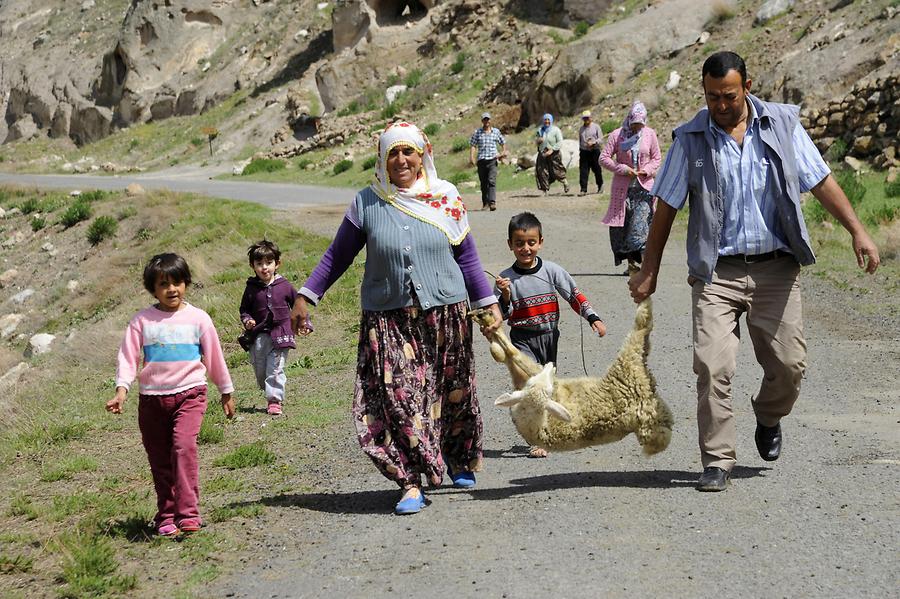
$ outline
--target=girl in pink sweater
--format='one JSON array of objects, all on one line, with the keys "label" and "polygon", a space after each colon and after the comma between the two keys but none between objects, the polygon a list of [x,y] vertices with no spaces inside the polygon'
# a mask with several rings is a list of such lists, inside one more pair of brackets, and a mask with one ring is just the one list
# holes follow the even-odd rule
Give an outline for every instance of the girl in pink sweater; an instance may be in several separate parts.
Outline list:
[{"label": "girl in pink sweater", "polygon": [[[189,267],[182,257],[172,253],[155,255],[144,268],[143,285],[159,302],[139,312],[130,321],[119,351],[115,397],[106,404],[107,411],[120,415],[130,386],[137,375],[139,382],[138,422],[154,481],[158,511],[154,520],[159,535],[169,536],[197,531],[202,523],[198,509],[199,498],[197,437],[206,407],[206,376],[207,372],[221,393],[221,401],[226,417],[232,418],[235,410],[231,394],[234,388],[226,366],[216,330],[208,314],[184,301],[186,287],[192,282]],[[143,367],[137,372],[143,352]]]}]

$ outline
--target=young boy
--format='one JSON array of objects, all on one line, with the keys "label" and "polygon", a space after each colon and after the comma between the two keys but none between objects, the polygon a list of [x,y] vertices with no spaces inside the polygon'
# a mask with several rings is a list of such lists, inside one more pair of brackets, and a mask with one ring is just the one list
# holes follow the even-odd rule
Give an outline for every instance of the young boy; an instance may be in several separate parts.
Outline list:
[{"label": "young boy", "polygon": [[[559,336],[558,323],[560,314],[557,294],[561,295],[571,307],[589,322],[592,329],[601,337],[606,334],[606,327],[586,298],[577,288],[574,280],[567,271],[555,263],[541,259],[538,255],[543,243],[541,223],[533,213],[523,212],[511,218],[508,228],[508,246],[515,256],[516,262],[496,278],[495,292],[498,296],[501,309],[510,326],[510,339],[513,345],[542,365],[551,362],[556,363]],[[546,450],[534,447],[529,454],[533,457],[546,457]]]}]

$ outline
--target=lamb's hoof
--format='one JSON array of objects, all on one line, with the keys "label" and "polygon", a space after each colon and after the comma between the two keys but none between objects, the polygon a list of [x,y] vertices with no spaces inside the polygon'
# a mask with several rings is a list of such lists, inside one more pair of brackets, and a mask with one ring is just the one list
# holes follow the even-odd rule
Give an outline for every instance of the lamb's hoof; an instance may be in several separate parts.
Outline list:
[{"label": "lamb's hoof", "polygon": [[548,453],[546,449],[536,446],[531,448],[528,454],[528,458],[544,458],[548,457]]},{"label": "lamb's hoof", "polygon": [[720,468],[711,466],[705,468],[698,481],[696,488],[698,491],[709,492],[725,491],[730,477],[730,473]]}]

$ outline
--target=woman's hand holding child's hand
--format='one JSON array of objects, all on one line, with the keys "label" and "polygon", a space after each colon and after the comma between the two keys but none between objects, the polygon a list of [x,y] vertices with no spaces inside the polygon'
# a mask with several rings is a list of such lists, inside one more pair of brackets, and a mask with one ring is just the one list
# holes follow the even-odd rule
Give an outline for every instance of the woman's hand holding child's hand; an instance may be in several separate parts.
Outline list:
[{"label": "woman's hand holding child's hand", "polygon": [[221,402],[224,413],[227,419],[231,419],[235,416],[235,405],[233,397],[230,393],[223,393],[221,397]]},{"label": "woman's hand holding child's hand", "polygon": [[306,298],[302,296],[298,296],[294,304],[291,314],[291,325],[294,333],[302,336],[306,336],[311,333],[314,329],[311,322],[308,309],[308,304]]},{"label": "woman's hand holding child's hand", "polygon": [[246,330],[250,330],[254,328],[256,326],[256,322],[252,318],[247,320],[244,323],[244,327]]},{"label": "woman's hand holding child's hand", "polygon": [[117,387],[114,398],[106,403],[106,410],[112,413],[117,414],[122,413],[122,407],[126,399],[127,391],[124,387]]},{"label": "woman's hand holding child's hand", "polygon": [[591,328],[601,337],[605,336],[607,331],[604,323],[600,320],[596,320],[591,324]]}]

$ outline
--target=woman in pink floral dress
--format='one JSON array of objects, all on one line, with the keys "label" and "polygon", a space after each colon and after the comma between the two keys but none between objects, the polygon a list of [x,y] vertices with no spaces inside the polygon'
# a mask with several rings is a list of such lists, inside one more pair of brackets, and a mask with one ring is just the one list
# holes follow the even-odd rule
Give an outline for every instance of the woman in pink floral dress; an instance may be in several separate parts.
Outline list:
[{"label": "woman in pink floral dress", "polygon": [[379,138],[375,182],[359,192],[349,207],[334,240],[302,289],[293,310],[294,329],[301,335],[309,333],[307,303],[317,304],[330,286],[343,274],[364,246],[367,252],[361,295],[362,310],[356,380],[352,413],[361,447],[385,476],[399,485],[403,491],[394,511],[399,514],[417,513],[426,503],[421,484],[440,485],[446,467],[456,487],[472,487],[482,464],[482,419],[475,388],[471,324],[466,318],[468,307],[493,306],[499,326],[502,320],[490,285],[485,277],[469,227],[465,207],[455,186],[437,176],[428,139],[416,126],[402,122],[391,124]]}]

